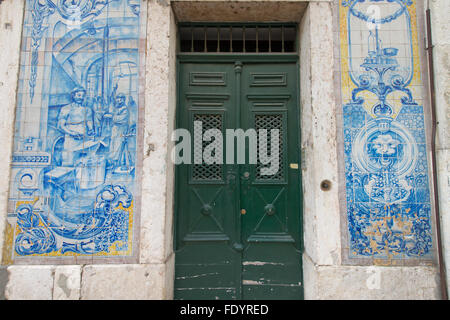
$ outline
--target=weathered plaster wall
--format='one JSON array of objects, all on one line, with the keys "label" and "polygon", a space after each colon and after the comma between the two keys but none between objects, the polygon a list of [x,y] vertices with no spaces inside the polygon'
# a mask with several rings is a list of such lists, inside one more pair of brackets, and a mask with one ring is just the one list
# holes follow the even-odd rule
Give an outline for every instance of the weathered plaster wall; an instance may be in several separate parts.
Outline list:
[{"label": "weathered plaster wall", "polygon": [[[329,68],[334,64],[333,50],[332,13],[332,6],[328,3],[321,3],[311,2],[303,18],[300,29],[300,50],[301,108],[302,152],[303,206],[305,252],[304,254],[320,265],[333,265],[340,264],[340,225],[338,189],[339,182],[338,177],[336,135],[336,118],[337,108],[334,97],[333,68]],[[320,185],[323,180],[331,180],[331,190],[322,192]],[[309,281],[305,276],[305,282]]]},{"label": "weathered plaster wall", "polygon": [[303,13],[307,5],[307,1],[213,1],[201,1],[171,1],[176,17],[179,22],[200,21],[233,22],[266,22],[283,21],[296,22],[300,21]]},{"label": "weathered plaster wall", "polygon": [[171,143],[170,139],[174,124],[175,96],[175,65],[176,27],[170,6],[162,2],[149,1],[149,15],[148,28],[147,49],[147,54],[146,93],[148,102],[146,106],[145,123],[144,164],[142,184],[142,194],[144,206],[142,218],[140,263],[160,263],[166,261],[172,252],[171,243],[171,224],[173,179],[173,165],[170,160]]},{"label": "weathered plaster wall", "polygon": [[[0,52],[0,100],[3,101],[3,111],[0,123],[0,134],[1,144],[4,148],[0,156],[0,167],[1,181],[9,181],[10,177],[10,162],[12,150],[13,138],[13,130],[15,114],[16,96],[16,88],[18,79],[19,67],[19,61],[21,34],[24,7],[22,2],[10,1],[4,2],[0,4],[0,40],[1,46],[5,49]],[[2,183],[0,187],[0,266],[0,296],[0,300],[5,298],[4,292],[8,279],[6,267],[2,265],[2,260],[5,236],[4,233],[6,221],[8,197],[9,188],[7,183]]]},{"label": "weathered plaster wall", "polygon": [[159,289],[161,298],[171,298],[173,294],[173,268],[174,259],[172,241],[173,194],[174,184],[174,166],[170,159],[170,153],[172,149],[171,134],[175,124],[176,90],[176,28],[175,19],[170,6],[162,1],[148,1],[149,18],[147,40],[147,71],[146,77],[147,81],[146,92],[149,98],[146,104],[146,116],[144,152],[144,173],[142,183],[143,215],[141,224],[140,255],[140,263],[150,263],[163,266],[164,272],[160,274],[163,284]]}]

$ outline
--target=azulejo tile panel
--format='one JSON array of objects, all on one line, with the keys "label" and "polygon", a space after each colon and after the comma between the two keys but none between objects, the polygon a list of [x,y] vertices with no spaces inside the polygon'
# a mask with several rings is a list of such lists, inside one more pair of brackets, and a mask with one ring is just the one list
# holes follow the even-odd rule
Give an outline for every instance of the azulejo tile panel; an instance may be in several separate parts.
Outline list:
[{"label": "azulejo tile panel", "polygon": [[365,258],[393,260],[432,259],[433,249],[431,208],[423,106],[423,87],[421,82],[417,35],[416,3],[410,0],[339,0],[339,15],[341,54],[341,72],[346,190],[348,258]]},{"label": "azulejo tile panel", "polygon": [[143,105],[143,95],[140,88],[145,52],[146,22],[144,5],[138,0],[27,0],[24,21],[12,167],[7,232],[10,251],[6,253],[5,261],[19,261],[25,257],[28,261],[45,257],[88,256],[113,257],[130,257],[135,255],[134,237],[137,218],[138,185],[136,181],[139,171],[140,118]]}]

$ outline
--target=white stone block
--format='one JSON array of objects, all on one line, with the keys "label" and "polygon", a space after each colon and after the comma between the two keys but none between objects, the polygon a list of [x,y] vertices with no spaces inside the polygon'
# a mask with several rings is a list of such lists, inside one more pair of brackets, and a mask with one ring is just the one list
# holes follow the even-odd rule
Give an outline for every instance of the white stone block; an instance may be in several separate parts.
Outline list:
[{"label": "white stone block", "polygon": [[83,268],[81,286],[81,300],[147,300],[166,299],[165,292],[165,283],[164,279],[165,273],[165,264],[157,264],[153,265],[91,265]]},{"label": "white stone block", "polygon": [[5,296],[7,300],[51,300],[53,296],[53,287],[55,266],[11,266],[7,268],[9,277],[8,284],[6,285]]},{"label": "white stone block", "polygon": [[432,266],[410,267],[352,266],[320,266],[314,265],[308,257],[305,255],[303,260],[304,266],[305,299],[342,300],[434,300],[440,298],[438,275],[438,270]]},{"label": "white stone block", "polygon": [[81,266],[77,265],[78,266],[58,266],[55,270],[54,283],[53,300],[80,300],[81,278]]}]

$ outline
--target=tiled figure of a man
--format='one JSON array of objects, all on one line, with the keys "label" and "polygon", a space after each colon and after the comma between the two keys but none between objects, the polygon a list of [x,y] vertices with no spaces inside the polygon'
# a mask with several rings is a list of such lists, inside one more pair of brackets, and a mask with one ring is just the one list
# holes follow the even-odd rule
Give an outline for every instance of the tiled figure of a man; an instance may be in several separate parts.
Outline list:
[{"label": "tiled figure of a man", "polygon": [[88,140],[92,140],[94,132],[93,121],[93,113],[91,109],[84,104],[86,93],[85,89],[81,87],[77,87],[71,91],[71,96],[72,102],[66,106],[62,107],[58,119],[58,128],[65,133],[62,155],[62,166],[73,166],[75,161],[74,156],[76,152],[84,148],[84,143]]},{"label": "tiled figure of a man", "polygon": [[125,94],[119,93],[115,98],[114,104],[114,108],[112,111],[112,129],[111,134],[110,155],[110,159],[113,160],[114,167],[118,167],[121,154],[121,146],[125,138],[124,138],[127,133],[129,125],[129,113],[128,108],[125,102]]}]

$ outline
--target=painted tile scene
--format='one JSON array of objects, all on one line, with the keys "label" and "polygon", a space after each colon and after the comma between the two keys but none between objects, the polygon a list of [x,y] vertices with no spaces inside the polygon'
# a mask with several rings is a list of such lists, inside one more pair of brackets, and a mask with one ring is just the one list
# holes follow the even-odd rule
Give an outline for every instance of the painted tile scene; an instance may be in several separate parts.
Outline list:
[{"label": "painted tile scene", "polygon": [[433,246],[430,195],[423,106],[423,88],[420,69],[415,0],[345,0],[340,2],[341,79],[343,105],[346,190],[349,258],[402,259],[431,259]]},{"label": "painted tile scene", "polygon": [[137,143],[139,114],[142,98],[139,91],[139,70],[142,66],[145,37],[145,21],[139,0],[27,0],[23,28],[15,135],[8,214],[10,250],[10,259],[70,256],[133,256],[133,233],[135,221]]}]

